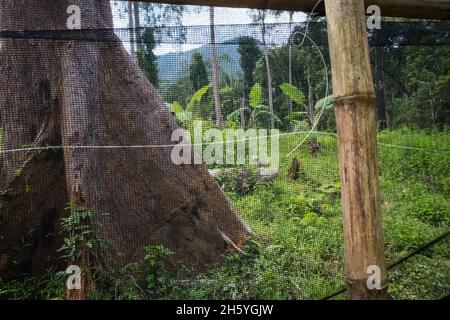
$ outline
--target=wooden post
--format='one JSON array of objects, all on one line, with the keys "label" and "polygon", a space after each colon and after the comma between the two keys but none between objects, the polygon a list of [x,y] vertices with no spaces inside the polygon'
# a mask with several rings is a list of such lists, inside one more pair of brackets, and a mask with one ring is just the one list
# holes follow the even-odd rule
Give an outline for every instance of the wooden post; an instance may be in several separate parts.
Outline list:
[{"label": "wooden post", "polygon": [[[325,0],[333,82],[334,103],[338,133],[340,170],[343,210],[345,275],[348,299],[387,299],[387,276],[384,249],[379,190],[376,132],[376,101],[369,56],[364,3],[360,0]],[[381,289],[370,289],[366,282],[372,274],[367,271],[372,266],[378,267],[380,271]]]}]

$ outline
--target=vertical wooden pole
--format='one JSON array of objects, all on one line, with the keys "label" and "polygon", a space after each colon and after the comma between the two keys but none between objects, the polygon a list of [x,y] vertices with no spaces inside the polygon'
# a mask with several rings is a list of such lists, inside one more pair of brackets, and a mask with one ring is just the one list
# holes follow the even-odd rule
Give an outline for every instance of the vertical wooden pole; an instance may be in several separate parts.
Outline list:
[{"label": "vertical wooden pole", "polygon": [[[387,299],[387,276],[384,249],[379,190],[376,133],[376,101],[371,69],[365,17],[364,0],[325,0],[333,82],[334,102],[338,133],[340,170],[343,210],[345,275],[348,299]],[[366,282],[372,274],[367,272],[374,266],[380,270],[381,289],[370,289]]]},{"label": "vertical wooden pole", "polygon": [[220,73],[218,61],[218,51],[216,42],[215,25],[215,10],[213,6],[209,6],[210,20],[210,26],[211,48],[211,65],[212,75],[213,93],[215,104],[216,126],[221,129],[225,128],[222,112],[222,106],[220,96]]}]

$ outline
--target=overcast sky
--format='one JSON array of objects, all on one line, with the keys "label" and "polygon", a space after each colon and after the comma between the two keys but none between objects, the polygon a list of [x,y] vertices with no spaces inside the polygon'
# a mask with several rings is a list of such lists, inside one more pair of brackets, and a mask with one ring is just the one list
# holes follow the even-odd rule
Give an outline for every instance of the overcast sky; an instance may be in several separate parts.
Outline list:
[{"label": "overcast sky", "polygon": [[[248,13],[250,11],[247,9],[235,8],[216,8],[215,13],[215,24],[240,24],[253,23]],[[190,13],[186,14],[182,22],[187,25],[209,25],[209,15],[206,10],[202,12],[200,13]],[[271,16],[267,18],[267,23],[280,22],[289,22],[289,15],[286,13],[277,19]],[[305,15],[302,13],[295,13],[294,16],[294,21],[299,22],[304,21]]]},{"label": "overcast sky", "polygon": [[[217,25],[224,24],[248,24],[252,23],[252,19],[250,18],[248,9],[234,8],[224,8],[218,7],[215,11],[215,22]],[[209,14],[206,6],[205,9],[199,12],[190,12],[184,15],[183,20],[183,25],[187,26],[202,25],[209,25]],[[167,44],[160,44],[154,51],[157,56],[171,52],[182,51],[198,48],[201,45],[195,44],[185,44],[181,45]],[[273,23],[277,22],[281,23],[285,23],[289,22],[289,17],[288,13],[286,13],[277,18],[271,16],[267,18],[267,23]],[[128,20],[124,17],[120,19],[116,17],[115,22],[115,27],[122,28],[128,28]],[[294,22],[300,22],[305,21],[306,15],[298,12],[294,14]]]}]

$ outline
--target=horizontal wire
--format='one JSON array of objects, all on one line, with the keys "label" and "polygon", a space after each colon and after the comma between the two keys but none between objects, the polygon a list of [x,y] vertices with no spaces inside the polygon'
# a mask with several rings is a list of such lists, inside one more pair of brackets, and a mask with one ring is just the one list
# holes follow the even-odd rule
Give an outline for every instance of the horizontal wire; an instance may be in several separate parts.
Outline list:
[{"label": "horizontal wire", "polygon": [[[136,149],[159,148],[188,147],[205,146],[219,144],[224,144],[232,142],[237,142],[258,141],[262,136],[252,138],[238,139],[231,140],[229,141],[225,140],[221,141],[208,142],[189,144],[167,144],[155,145],[151,144],[147,145],[82,145],[78,146],[74,145],[61,145],[37,147],[31,147],[19,148],[0,150],[0,154],[13,153],[20,152],[41,151],[60,149]],[[450,151],[445,149],[435,149],[401,145],[389,144],[378,142],[378,145],[385,147],[414,150],[419,151],[438,152],[442,152],[446,153]],[[275,137],[292,136],[305,134],[322,135],[337,137],[337,134],[333,133],[316,131],[299,131],[297,132],[287,132],[283,133],[266,135],[266,137]]]}]

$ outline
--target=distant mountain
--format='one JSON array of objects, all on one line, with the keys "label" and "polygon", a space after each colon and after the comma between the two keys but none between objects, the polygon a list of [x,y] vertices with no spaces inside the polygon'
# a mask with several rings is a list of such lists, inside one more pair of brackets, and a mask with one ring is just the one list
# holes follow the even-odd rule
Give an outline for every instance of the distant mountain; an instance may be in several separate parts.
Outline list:
[{"label": "distant mountain", "polygon": [[[195,52],[201,53],[208,68],[211,62],[211,53],[210,44],[207,44],[195,49],[183,52],[171,53],[159,56],[157,60],[159,71],[159,76],[162,82],[167,84],[175,82],[180,76],[189,74],[189,67],[192,57]],[[240,66],[240,56],[238,52],[238,37],[216,45],[217,46],[219,57],[219,64],[222,70],[226,71],[232,76],[237,76],[242,73]]]}]

